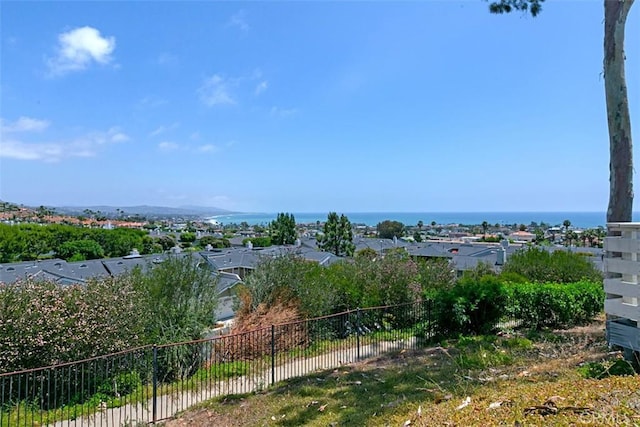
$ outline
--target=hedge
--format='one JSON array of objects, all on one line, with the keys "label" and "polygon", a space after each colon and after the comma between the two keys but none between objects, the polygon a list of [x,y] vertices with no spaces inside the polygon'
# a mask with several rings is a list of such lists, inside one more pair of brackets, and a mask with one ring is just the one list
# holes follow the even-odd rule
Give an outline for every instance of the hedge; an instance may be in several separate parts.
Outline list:
[{"label": "hedge", "polygon": [[539,329],[544,327],[555,328],[565,328],[586,323],[603,310],[604,292],[602,283],[598,282],[581,281],[573,283],[561,284],[556,283],[534,284],[530,283],[506,284],[508,299],[507,307],[509,315],[516,319],[521,320],[523,328]]}]

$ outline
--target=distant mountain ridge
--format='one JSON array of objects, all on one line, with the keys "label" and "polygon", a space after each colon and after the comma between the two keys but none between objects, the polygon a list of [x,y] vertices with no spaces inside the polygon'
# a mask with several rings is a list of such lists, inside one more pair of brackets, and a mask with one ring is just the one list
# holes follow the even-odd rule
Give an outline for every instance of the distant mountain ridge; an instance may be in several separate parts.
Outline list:
[{"label": "distant mountain ridge", "polygon": [[104,205],[100,206],[67,206],[55,207],[56,212],[60,213],[82,215],[87,209],[95,212],[99,211],[106,214],[117,214],[122,212],[126,215],[134,215],[136,214],[146,216],[154,215],[165,216],[197,216],[199,217],[226,214],[232,214],[237,212],[231,211],[215,207],[191,206],[169,207],[142,205],[136,206],[109,206]]}]

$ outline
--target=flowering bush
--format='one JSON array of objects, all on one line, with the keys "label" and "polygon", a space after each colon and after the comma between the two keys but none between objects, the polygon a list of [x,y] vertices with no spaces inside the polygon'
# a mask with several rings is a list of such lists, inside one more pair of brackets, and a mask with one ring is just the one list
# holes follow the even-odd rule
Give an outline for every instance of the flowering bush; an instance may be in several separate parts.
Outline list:
[{"label": "flowering bush", "polygon": [[139,296],[133,287],[130,279],[126,277],[91,280],[86,286],[60,286],[54,283],[29,279],[10,285],[0,284],[0,372],[8,372],[56,364],[110,353],[139,345],[144,339],[142,332],[144,316],[138,304]]}]

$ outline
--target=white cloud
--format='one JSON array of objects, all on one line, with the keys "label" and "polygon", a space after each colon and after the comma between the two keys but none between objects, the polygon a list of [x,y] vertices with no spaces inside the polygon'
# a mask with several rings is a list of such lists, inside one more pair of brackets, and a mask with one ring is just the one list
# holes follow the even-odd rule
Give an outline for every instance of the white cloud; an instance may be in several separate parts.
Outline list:
[{"label": "white cloud", "polygon": [[91,141],[95,144],[100,145],[111,143],[118,143],[125,142],[130,140],[129,136],[121,132],[118,127],[112,127],[106,132],[93,132],[88,134],[82,139],[87,139]]},{"label": "white cloud", "polygon": [[34,160],[57,161],[60,157],[62,153],[62,146],[59,144],[48,144],[44,143],[36,144],[28,144],[18,140],[4,139],[0,144],[0,157],[17,159],[20,160]]},{"label": "white cloud", "polygon": [[238,99],[242,96],[247,96],[253,85],[253,95],[258,96],[268,89],[269,85],[268,81],[262,78],[262,73],[258,68],[253,72],[235,77],[224,77],[219,74],[214,74],[210,77],[206,78],[198,90],[201,101],[207,106],[226,105],[235,105],[239,103]]},{"label": "white cloud", "polygon": [[99,134],[102,142],[100,143],[120,143],[129,141],[130,137],[121,131],[119,127],[111,127],[107,132],[103,134]]},{"label": "white cloud", "polygon": [[246,15],[244,10],[240,10],[231,16],[227,26],[231,27],[235,27],[239,29],[244,33],[248,32],[250,28],[248,24],[246,19]]},{"label": "white cloud", "polygon": [[226,79],[215,73],[214,75],[206,79],[198,91],[200,95],[200,98],[204,104],[208,106],[223,105],[233,105],[237,103],[231,94],[231,88],[237,85],[237,81],[233,79]]},{"label": "white cloud", "polygon": [[140,99],[134,106],[139,109],[147,109],[156,108],[168,104],[168,101],[164,99],[153,96],[150,96]]},{"label": "white cloud", "polygon": [[38,131],[42,131],[46,129],[50,124],[50,122],[46,120],[41,120],[22,116],[12,123],[6,123],[3,121],[0,122],[1,125],[0,130],[3,133],[21,132]]},{"label": "white cloud", "polygon": [[111,142],[118,143],[122,142],[126,142],[130,140],[130,138],[125,134],[119,132],[111,136]]},{"label": "white cloud", "polygon": [[179,125],[178,121],[167,126],[162,125],[157,128],[150,133],[149,135],[150,137],[154,137],[160,135],[177,128]]},{"label": "white cloud", "polygon": [[256,87],[254,93],[256,94],[254,95],[259,95],[268,89],[268,82],[266,81],[261,81]]},{"label": "white cloud", "polygon": [[157,63],[160,65],[165,66],[173,66],[177,65],[179,61],[177,56],[173,54],[165,52],[159,55],[157,59]]},{"label": "white cloud", "polygon": [[114,37],[102,37],[100,33],[97,29],[91,27],[85,26],[62,33],[58,36],[58,43],[56,56],[47,61],[50,72],[54,75],[61,75],[73,71],[83,70],[89,67],[93,62],[105,65],[112,61],[112,55],[116,45]]},{"label": "white cloud", "polygon": [[177,144],[172,142],[166,141],[164,141],[158,144],[158,148],[162,151],[172,151],[176,150],[181,147]]},{"label": "white cloud", "polygon": [[292,116],[298,113],[298,110],[294,108],[289,109],[285,109],[277,107],[272,107],[270,112],[272,116],[281,118],[288,117]]},{"label": "white cloud", "polygon": [[218,147],[213,144],[206,144],[199,147],[198,146],[198,151],[206,153],[214,153],[218,151]]},{"label": "white cloud", "polygon": [[96,156],[103,145],[118,143],[130,140],[129,136],[120,131],[116,126],[105,132],[92,132],[68,140],[55,142],[43,141],[27,141],[14,138],[7,138],[3,137],[0,143],[0,157],[22,160],[34,160],[48,162],[57,162],[67,158],[80,157],[92,157]]}]

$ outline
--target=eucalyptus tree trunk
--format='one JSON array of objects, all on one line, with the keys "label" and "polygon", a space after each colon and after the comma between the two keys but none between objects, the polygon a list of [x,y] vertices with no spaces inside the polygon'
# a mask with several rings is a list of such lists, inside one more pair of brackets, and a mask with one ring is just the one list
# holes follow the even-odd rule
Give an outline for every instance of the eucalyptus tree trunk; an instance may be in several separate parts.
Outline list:
[{"label": "eucalyptus tree trunk", "polygon": [[607,222],[626,222],[632,220],[633,198],[633,164],[631,127],[625,73],[624,35],[627,16],[634,0],[604,0],[605,17],[604,32],[604,75],[607,113],[610,147],[610,194],[607,215]]}]

